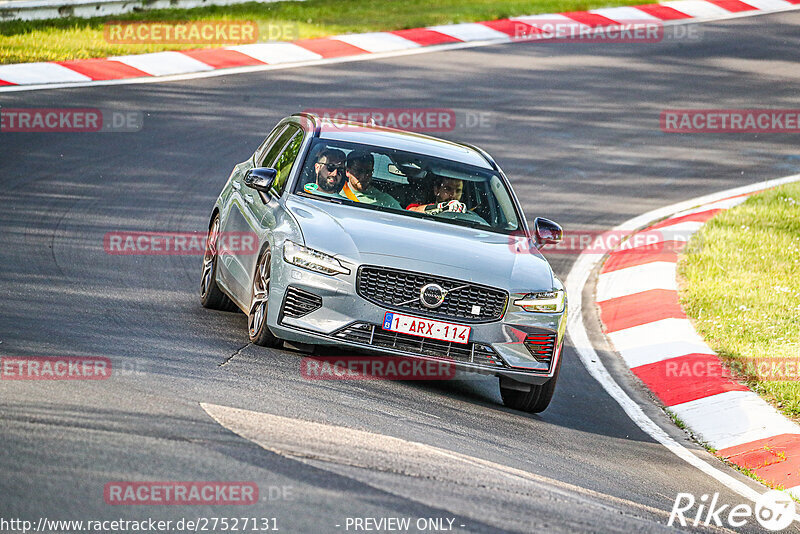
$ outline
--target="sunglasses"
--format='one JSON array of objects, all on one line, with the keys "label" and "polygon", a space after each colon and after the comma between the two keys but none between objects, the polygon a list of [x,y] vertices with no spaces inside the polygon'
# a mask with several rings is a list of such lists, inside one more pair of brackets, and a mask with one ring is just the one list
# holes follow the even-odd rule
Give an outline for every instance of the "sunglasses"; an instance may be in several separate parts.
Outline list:
[{"label": "sunglasses", "polygon": [[338,165],[330,163],[324,163],[321,165],[324,165],[328,172],[332,172],[337,171],[343,172],[344,170],[344,166],[342,165]]}]

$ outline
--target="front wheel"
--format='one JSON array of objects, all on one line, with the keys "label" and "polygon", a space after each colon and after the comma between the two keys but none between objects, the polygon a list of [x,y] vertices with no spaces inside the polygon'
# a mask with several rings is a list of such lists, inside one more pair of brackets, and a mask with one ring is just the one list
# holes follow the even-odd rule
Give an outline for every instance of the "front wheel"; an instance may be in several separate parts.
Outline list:
[{"label": "front wheel", "polygon": [[561,363],[561,358],[559,358],[554,376],[544,384],[531,386],[529,391],[521,391],[520,389],[514,388],[512,382],[505,386],[501,379],[500,392],[504,405],[510,408],[531,413],[539,413],[544,411],[549,405],[554,393]]},{"label": "front wheel", "polygon": [[248,314],[248,331],[250,341],[256,345],[274,347],[280,343],[280,339],[273,335],[267,325],[267,319],[269,302],[269,288],[271,272],[271,253],[268,247],[262,254],[257,264],[255,273],[253,277],[251,305]]}]

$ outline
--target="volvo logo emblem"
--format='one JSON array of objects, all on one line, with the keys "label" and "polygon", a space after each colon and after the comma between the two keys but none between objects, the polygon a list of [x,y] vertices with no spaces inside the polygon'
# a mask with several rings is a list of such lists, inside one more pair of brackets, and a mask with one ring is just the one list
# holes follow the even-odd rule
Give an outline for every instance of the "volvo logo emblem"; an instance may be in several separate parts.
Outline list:
[{"label": "volvo logo emblem", "polygon": [[437,284],[431,283],[422,287],[420,291],[420,301],[423,306],[430,309],[437,308],[443,303],[447,294],[447,291]]}]

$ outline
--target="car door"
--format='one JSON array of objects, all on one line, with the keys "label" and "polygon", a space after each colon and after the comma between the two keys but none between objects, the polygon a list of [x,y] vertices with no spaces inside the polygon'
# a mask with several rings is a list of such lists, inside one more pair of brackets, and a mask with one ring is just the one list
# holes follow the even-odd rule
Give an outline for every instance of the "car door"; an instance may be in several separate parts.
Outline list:
[{"label": "car door", "polygon": [[[244,185],[241,181],[245,173],[237,180],[239,185],[238,189],[234,186],[234,193],[231,197],[231,205],[226,228],[222,231],[256,233],[259,244],[264,242],[276,224],[276,210],[281,209],[277,200],[283,194],[288,177],[298,156],[303,139],[303,131],[299,126],[290,123],[286,125],[264,149],[256,152],[253,158],[253,167],[273,167],[277,172],[271,193],[259,192]],[[255,267],[259,248],[254,253],[250,251],[234,251],[227,260],[228,273],[231,279],[226,281],[230,289],[236,293],[239,300],[244,303],[249,303],[251,295],[251,282]]]},{"label": "car door", "polygon": [[[230,184],[230,193],[222,209],[221,226],[221,236],[235,235],[234,232],[255,232],[258,227],[257,221],[248,220],[248,211],[245,207],[253,197],[254,192],[245,186],[242,181],[247,170],[251,169],[256,166],[261,166],[271,152],[274,157],[287,141],[282,135],[288,125],[284,122],[277,125],[272,131],[250,159],[237,166]],[[249,287],[245,288],[241,286],[245,273],[244,269],[247,262],[242,251],[231,250],[219,256],[223,267],[219,269],[219,276],[227,289],[242,303],[247,304],[249,297]],[[246,293],[246,298],[242,298]]]}]

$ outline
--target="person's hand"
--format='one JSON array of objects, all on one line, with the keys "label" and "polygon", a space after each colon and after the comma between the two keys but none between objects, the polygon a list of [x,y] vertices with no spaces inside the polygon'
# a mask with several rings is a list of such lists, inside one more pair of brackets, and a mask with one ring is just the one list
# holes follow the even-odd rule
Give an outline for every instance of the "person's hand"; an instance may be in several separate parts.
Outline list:
[{"label": "person's hand", "polygon": [[452,200],[450,201],[427,205],[424,213],[435,215],[444,212],[450,212],[463,213],[467,211],[466,205],[458,200]]}]

